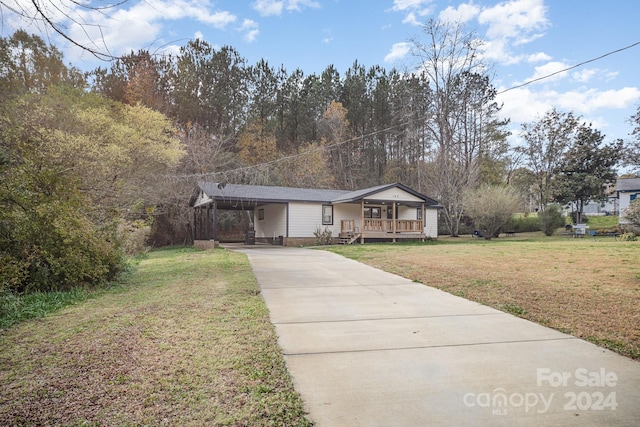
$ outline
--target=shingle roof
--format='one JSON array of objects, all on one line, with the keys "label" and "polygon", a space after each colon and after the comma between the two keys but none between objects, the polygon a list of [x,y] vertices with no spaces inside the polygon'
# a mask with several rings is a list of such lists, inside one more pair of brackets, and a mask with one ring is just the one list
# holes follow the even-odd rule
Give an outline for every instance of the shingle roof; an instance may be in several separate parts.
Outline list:
[{"label": "shingle roof", "polygon": [[235,184],[227,184],[223,186],[213,182],[199,182],[199,186],[210,198],[223,200],[232,199],[245,199],[257,201],[293,201],[324,202],[328,203],[337,198],[350,192],[343,190],[311,189],[271,186],[262,186]]},{"label": "shingle roof", "polygon": [[616,183],[616,191],[636,191],[640,190],[640,178],[625,178],[623,179],[618,179]]},{"label": "shingle roof", "polygon": [[334,202],[359,200],[360,198],[365,197],[370,194],[377,192],[392,186],[388,184],[369,188],[347,192],[334,200]]},{"label": "shingle roof", "polygon": [[[251,204],[295,201],[302,202],[341,203],[356,201],[386,189],[398,187],[426,201],[429,206],[439,207],[438,202],[423,195],[399,183],[382,185],[354,191],[325,189],[312,189],[272,186],[265,186],[234,184],[221,184],[214,182],[200,181],[198,186],[208,197],[217,201],[231,203],[238,201]],[[196,200],[192,199],[192,205]]]}]

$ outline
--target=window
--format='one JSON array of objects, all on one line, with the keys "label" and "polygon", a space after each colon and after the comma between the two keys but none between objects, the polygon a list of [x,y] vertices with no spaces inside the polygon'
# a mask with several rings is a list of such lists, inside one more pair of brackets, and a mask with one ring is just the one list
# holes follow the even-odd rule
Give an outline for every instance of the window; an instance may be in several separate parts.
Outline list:
[{"label": "window", "polygon": [[259,209],[258,212],[258,220],[264,220],[264,209]]},{"label": "window", "polygon": [[333,206],[331,205],[323,205],[322,208],[322,224],[325,225],[333,225]]},{"label": "window", "polygon": [[417,220],[421,220],[422,218],[422,208],[417,208]]},{"label": "window", "polygon": [[381,208],[379,207],[365,207],[364,210],[364,217],[366,218],[381,219]]},{"label": "window", "polygon": [[638,194],[631,194],[630,197],[630,201],[634,201],[637,198]]}]

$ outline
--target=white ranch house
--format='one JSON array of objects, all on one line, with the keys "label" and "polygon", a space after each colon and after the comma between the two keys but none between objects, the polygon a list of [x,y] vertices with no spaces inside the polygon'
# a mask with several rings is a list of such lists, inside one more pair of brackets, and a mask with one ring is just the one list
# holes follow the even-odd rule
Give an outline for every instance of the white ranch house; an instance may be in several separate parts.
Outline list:
[{"label": "white ranch house", "polygon": [[194,208],[194,242],[197,247],[212,247],[217,239],[217,211],[223,209],[250,211],[254,230],[250,231],[251,238],[258,242],[275,243],[286,245],[313,244],[315,240],[314,231],[329,229],[337,242],[352,243],[375,239],[395,242],[400,239],[415,239],[436,238],[438,234],[438,202],[400,183],[388,184],[355,191],[226,184],[200,181],[189,205]]}]

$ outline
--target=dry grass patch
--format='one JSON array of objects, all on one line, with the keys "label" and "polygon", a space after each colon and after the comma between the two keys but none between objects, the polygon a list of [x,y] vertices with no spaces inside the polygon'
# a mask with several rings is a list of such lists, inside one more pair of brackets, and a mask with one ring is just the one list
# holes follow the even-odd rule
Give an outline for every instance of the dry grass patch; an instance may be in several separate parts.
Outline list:
[{"label": "dry grass patch", "polygon": [[3,385],[0,401],[0,425],[96,425],[267,426],[311,425],[304,415],[300,398],[294,390],[277,343],[274,330],[246,256],[224,250],[197,252],[189,249],[154,251],[141,263],[130,284],[122,291],[109,293],[42,319],[26,322],[2,332],[0,336],[0,381]]},{"label": "dry grass patch", "polygon": [[640,359],[640,244],[636,242],[617,242],[606,240],[552,238],[527,240],[503,239],[488,241],[477,241],[461,238],[454,241],[445,238],[437,242],[402,245],[368,245],[333,248],[335,252],[411,279],[580,337],[635,359]]}]

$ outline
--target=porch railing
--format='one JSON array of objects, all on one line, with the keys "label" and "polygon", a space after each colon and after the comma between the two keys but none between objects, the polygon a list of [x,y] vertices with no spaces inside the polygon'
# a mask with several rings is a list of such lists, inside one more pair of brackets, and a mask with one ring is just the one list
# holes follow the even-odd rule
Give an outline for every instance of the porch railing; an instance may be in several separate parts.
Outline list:
[{"label": "porch railing", "polygon": [[344,233],[354,233],[358,231],[359,230],[356,230],[355,220],[351,219],[345,219],[341,220],[341,232]]},{"label": "porch railing", "polygon": [[[384,219],[365,219],[360,230],[357,229],[355,220],[351,219],[341,220],[341,233],[370,232],[388,233],[394,231],[394,220]],[[419,233],[423,232],[422,220],[395,220],[395,231],[401,233]]]}]

